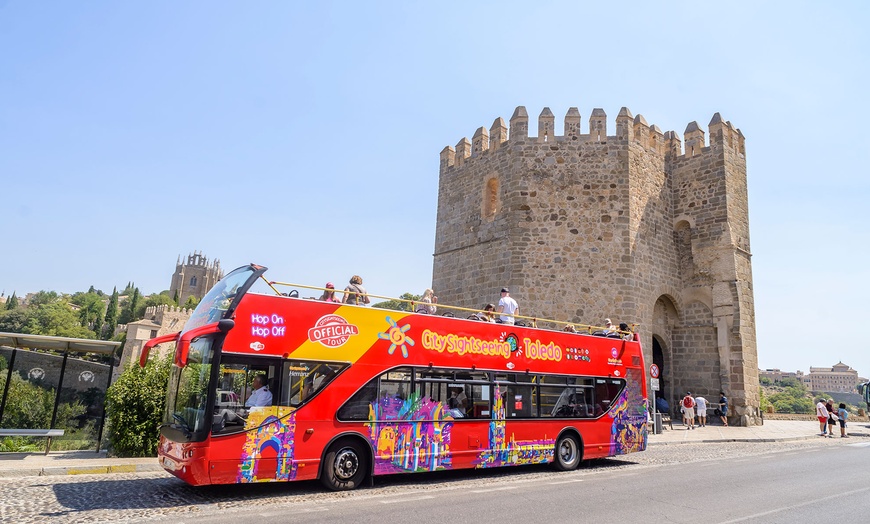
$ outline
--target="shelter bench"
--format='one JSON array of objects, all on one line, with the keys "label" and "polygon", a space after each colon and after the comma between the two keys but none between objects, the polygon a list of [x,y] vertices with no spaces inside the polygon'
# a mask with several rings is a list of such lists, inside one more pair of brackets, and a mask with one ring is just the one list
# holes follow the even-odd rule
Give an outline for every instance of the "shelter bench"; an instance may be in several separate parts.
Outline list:
[{"label": "shelter bench", "polygon": [[38,437],[47,438],[47,442],[45,450],[45,455],[48,455],[50,448],[52,437],[58,437],[64,435],[65,430],[61,429],[8,429],[0,428],[0,437],[11,436]]}]

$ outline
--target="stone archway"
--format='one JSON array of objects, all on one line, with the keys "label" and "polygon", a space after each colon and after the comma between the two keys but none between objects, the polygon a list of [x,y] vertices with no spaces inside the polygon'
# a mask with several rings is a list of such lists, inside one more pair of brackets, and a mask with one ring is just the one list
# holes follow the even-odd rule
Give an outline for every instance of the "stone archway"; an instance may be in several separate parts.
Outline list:
[{"label": "stone archway", "polygon": [[[667,400],[673,411],[674,400],[682,385],[684,372],[681,365],[684,360],[675,352],[673,342],[675,329],[679,324],[679,315],[674,301],[669,295],[662,295],[657,299],[653,308],[652,337],[653,362],[658,363],[662,373],[662,387],[659,394]],[[657,347],[661,355],[661,365],[656,360],[656,351]]]},{"label": "stone archway", "polygon": [[[655,402],[652,398],[654,393],[656,398],[664,398],[668,404],[668,413],[672,413],[672,394],[668,392],[671,384],[672,384],[670,350],[664,346],[659,336],[653,334],[652,341],[652,362],[660,369],[659,386],[659,390],[654,392],[650,388],[649,395],[652,401]],[[657,404],[657,411],[664,411],[659,409]]]}]

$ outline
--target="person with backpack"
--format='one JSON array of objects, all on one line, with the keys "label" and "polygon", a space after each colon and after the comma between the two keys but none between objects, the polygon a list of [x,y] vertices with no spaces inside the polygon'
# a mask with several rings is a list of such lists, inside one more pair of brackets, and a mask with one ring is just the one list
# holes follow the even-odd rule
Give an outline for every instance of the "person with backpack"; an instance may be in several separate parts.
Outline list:
[{"label": "person with backpack", "polygon": [[695,429],[694,418],[695,420],[695,410],[694,412],[695,402],[692,396],[691,392],[687,392],[687,394],[683,398],[681,403],[683,408],[684,422],[687,426],[687,429]]}]

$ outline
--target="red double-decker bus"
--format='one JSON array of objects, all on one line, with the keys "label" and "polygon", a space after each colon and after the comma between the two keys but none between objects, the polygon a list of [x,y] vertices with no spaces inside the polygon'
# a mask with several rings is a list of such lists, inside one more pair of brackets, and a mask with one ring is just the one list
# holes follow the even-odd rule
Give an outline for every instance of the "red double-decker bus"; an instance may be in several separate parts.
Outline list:
[{"label": "red double-decker bus", "polygon": [[238,268],[221,280],[203,299],[181,332],[148,341],[141,357],[143,365],[153,345],[174,341],[176,346],[158,455],[163,468],[192,485],[319,479],[328,489],[354,489],[372,475],[549,463],[562,470],[572,470],[585,460],[645,450],[647,441],[647,415],[643,357],[637,336],[612,338],[446,316],[404,312],[252,292],[251,287],[267,269],[252,265]]}]

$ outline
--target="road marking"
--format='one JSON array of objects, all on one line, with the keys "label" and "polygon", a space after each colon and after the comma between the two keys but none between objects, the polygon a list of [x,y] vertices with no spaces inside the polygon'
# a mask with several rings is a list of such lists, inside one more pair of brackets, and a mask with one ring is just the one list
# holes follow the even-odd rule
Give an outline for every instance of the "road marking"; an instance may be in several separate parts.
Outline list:
[{"label": "road marking", "polygon": [[423,500],[432,499],[436,497],[428,495],[421,495],[423,496],[410,497],[388,500],[382,500],[378,502],[385,504],[402,503]]},{"label": "road marking", "polygon": [[866,443],[860,443],[850,444],[847,446],[852,447],[870,447],[870,442],[864,442]]},{"label": "road marking", "polygon": [[814,505],[829,500],[839,499],[846,496],[852,495],[870,490],[870,486],[842,493],[839,493],[818,499],[811,500],[798,504],[794,504],[764,512],[762,512],[732,520],[720,522],[719,524],[732,524],[756,519],[783,511],[805,506]]},{"label": "road marking", "polygon": [[547,484],[551,485],[555,485],[572,483],[583,482],[583,479],[576,479],[572,480],[568,480],[562,481],[550,482]]},{"label": "road marking", "polygon": [[[291,510],[294,512],[319,512],[328,511],[328,508],[323,506],[316,506],[312,507],[303,507],[301,508],[295,507]],[[276,517],[285,517],[288,515],[289,509],[284,509],[286,510],[267,512],[260,512],[259,514],[260,516],[269,518]]]},{"label": "road marking", "polygon": [[488,489],[474,490],[471,490],[472,493],[485,493],[499,491],[509,490],[513,490],[518,489],[514,486],[506,486],[502,487]]}]

